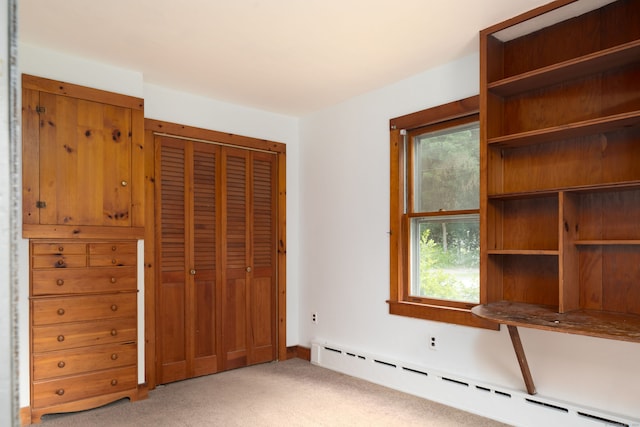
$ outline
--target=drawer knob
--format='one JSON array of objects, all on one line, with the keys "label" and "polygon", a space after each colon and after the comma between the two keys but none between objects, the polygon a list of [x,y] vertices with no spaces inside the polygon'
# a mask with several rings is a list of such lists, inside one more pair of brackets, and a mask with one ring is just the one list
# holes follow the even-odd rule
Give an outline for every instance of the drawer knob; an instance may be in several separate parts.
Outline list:
[{"label": "drawer knob", "polygon": [[61,266],[65,264],[63,263],[65,263],[63,259],[59,259],[57,262],[57,264]]},{"label": "drawer knob", "polygon": [[118,248],[114,245],[115,246],[112,246],[111,250],[114,251],[118,250],[116,249]]},{"label": "drawer knob", "polygon": [[60,286],[64,285],[64,280],[62,279],[57,279],[56,283],[59,287]]},{"label": "drawer knob", "polygon": [[58,316],[59,315],[63,315],[65,314],[65,310],[63,308],[59,308],[57,311]]},{"label": "drawer knob", "polygon": [[65,392],[64,389],[58,389],[56,392],[57,395],[60,396],[64,395]]},{"label": "drawer knob", "polygon": [[112,258],[112,264],[114,264],[114,266],[117,262],[118,261],[114,258],[113,260]]},{"label": "drawer knob", "polygon": [[61,362],[58,362],[57,366],[60,368],[64,368],[66,365],[64,361],[59,361]]},{"label": "drawer knob", "polygon": [[118,306],[116,304],[112,304],[114,305],[111,305],[111,310],[115,312],[116,311],[118,310]]},{"label": "drawer knob", "polygon": [[116,386],[118,383],[117,379],[112,379],[111,381],[111,385],[114,386]]},{"label": "drawer knob", "polygon": [[58,248],[58,252],[62,252],[64,251],[64,247],[63,246],[59,246]]},{"label": "drawer knob", "polygon": [[65,339],[64,335],[60,335],[57,337],[57,341],[59,342],[63,342]]},{"label": "drawer knob", "polygon": [[118,357],[117,353],[113,353],[111,356],[112,361],[113,360],[117,360],[118,358]]},{"label": "drawer knob", "polygon": [[111,336],[115,336],[117,335],[117,331],[116,329],[112,329],[111,332]]},{"label": "drawer knob", "polygon": [[121,183],[122,187],[126,187],[128,184],[129,183],[125,180],[122,180]]}]

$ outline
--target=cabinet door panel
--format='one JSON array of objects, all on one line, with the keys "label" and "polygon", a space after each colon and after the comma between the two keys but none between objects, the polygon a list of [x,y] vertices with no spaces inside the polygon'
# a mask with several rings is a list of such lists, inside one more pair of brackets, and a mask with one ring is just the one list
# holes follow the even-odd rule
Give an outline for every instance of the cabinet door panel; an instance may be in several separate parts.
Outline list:
[{"label": "cabinet door panel", "polygon": [[40,201],[46,202],[46,208],[42,208],[40,214],[40,224],[47,224],[115,226],[130,226],[131,191],[129,185],[131,178],[131,113],[130,109],[41,92],[40,103],[44,110],[42,114],[39,146],[40,154]]}]

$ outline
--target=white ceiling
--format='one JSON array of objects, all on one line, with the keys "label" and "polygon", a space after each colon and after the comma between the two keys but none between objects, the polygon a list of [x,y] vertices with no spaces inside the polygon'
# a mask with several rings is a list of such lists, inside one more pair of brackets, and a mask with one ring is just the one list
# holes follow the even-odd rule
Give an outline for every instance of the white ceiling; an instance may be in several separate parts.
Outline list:
[{"label": "white ceiling", "polygon": [[19,0],[19,41],[141,72],[146,82],[228,102],[288,115],[301,116],[358,95],[384,86],[477,51],[479,30],[543,4],[550,0],[101,0]]}]

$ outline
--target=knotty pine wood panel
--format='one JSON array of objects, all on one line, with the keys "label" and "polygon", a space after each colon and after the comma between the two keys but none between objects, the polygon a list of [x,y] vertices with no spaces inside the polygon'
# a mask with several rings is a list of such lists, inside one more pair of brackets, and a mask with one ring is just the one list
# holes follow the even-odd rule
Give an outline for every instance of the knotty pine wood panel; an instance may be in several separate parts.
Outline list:
[{"label": "knotty pine wood panel", "polygon": [[72,98],[41,93],[40,103],[44,110],[40,135],[40,199],[48,204],[41,211],[40,224],[131,226],[130,216],[131,200],[130,184],[131,176],[131,115],[130,110]]},{"label": "knotty pine wood panel", "polygon": [[[22,180],[22,218],[23,224],[40,224],[40,209],[36,208],[36,204],[39,200],[39,191],[40,171],[38,166],[40,154],[39,142],[40,118],[35,109],[39,106],[40,98],[40,93],[36,90],[28,89],[23,86],[22,95],[22,153],[23,165],[26,166],[27,173],[23,173]],[[27,165],[33,165],[29,168]]]}]

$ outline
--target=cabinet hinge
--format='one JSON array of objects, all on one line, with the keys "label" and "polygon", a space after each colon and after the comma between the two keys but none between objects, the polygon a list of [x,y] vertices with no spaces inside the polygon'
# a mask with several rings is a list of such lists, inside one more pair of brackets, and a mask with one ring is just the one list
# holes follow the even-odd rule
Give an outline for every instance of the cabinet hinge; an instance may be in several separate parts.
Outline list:
[{"label": "cabinet hinge", "polygon": [[46,202],[44,201],[36,201],[36,208],[46,208]]},{"label": "cabinet hinge", "polygon": [[36,106],[35,111],[39,114],[46,113],[46,108],[42,106]]}]

